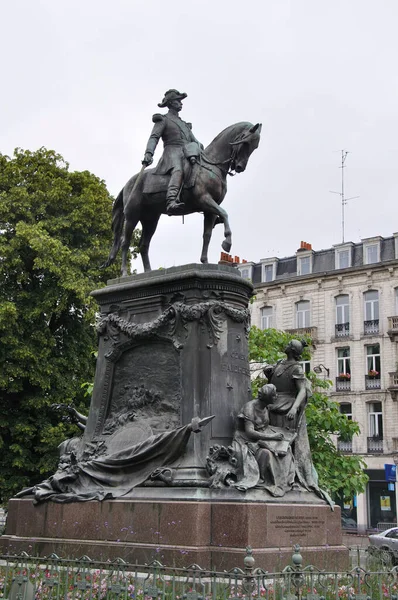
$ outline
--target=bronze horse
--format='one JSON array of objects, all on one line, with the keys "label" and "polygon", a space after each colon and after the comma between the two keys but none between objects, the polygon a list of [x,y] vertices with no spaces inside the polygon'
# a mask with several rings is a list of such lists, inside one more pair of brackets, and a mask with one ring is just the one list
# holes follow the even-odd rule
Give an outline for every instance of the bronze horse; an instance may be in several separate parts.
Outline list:
[{"label": "bronze horse", "polygon": [[[181,193],[185,208],[181,214],[190,214],[196,212],[203,212],[204,218],[203,245],[200,259],[202,263],[208,263],[208,248],[215,223],[224,223],[224,239],[221,246],[226,252],[230,251],[232,241],[227,212],[220,205],[225,196],[227,188],[226,177],[233,171],[239,173],[245,170],[251,154],[259,145],[262,124],[253,125],[247,122],[240,122],[226,128],[206,147],[200,158],[200,162],[194,167],[198,169],[194,186],[188,189],[184,188]],[[127,257],[133,231],[139,222],[143,225],[139,247],[145,272],[151,270],[148,251],[151,239],[156,230],[160,215],[166,213],[166,192],[146,194],[143,191],[147,177],[155,177],[151,169],[135,175],[129,180],[114,202],[112,216],[113,245],[108,258],[102,267],[106,267],[114,262],[120,247],[122,248],[122,276],[128,276]]]}]

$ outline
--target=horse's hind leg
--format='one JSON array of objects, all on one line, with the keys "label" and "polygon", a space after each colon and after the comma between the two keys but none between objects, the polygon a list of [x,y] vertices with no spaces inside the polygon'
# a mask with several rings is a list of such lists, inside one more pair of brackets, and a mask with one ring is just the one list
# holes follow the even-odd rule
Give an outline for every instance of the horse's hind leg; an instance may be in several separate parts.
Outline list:
[{"label": "horse's hind leg", "polygon": [[150,242],[154,233],[156,230],[157,226],[160,216],[160,214],[150,220],[148,219],[141,219],[142,229],[142,233],[139,246],[141,256],[145,272],[151,271],[151,267],[149,257],[149,250]]},{"label": "horse's hind leg", "polygon": [[139,218],[138,214],[131,215],[126,216],[124,227],[122,243],[121,242],[122,257],[121,276],[124,277],[128,275],[128,269],[127,260],[128,252],[130,247],[132,234],[138,223]]},{"label": "horse's hind leg", "polygon": [[210,240],[211,240],[212,232],[217,216],[211,213],[204,213],[204,218],[203,241],[202,251],[200,261],[205,264],[208,263],[208,251]]}]

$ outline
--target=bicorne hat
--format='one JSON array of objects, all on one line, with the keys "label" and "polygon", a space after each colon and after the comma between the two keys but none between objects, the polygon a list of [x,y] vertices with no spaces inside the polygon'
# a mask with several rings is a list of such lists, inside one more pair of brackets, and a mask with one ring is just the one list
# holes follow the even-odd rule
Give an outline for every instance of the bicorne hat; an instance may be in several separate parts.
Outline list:
[{"label": "bicorne hat", "polygon": [[184,93],[180,93],[178,90],[174,89],[169,89],[171,90],[166,91],[163,99],[161,103],[158,103],[158,106],[162,108],[166,106],[170,101],[177,100],[182,100],[186,98],[188,94]]}]

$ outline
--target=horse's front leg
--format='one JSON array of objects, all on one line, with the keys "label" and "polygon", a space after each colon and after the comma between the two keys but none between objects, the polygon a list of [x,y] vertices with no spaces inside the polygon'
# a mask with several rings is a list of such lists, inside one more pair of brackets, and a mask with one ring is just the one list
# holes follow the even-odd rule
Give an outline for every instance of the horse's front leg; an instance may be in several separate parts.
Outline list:
[{"label": "horse's front leg", "polygon": [[209,244],[211,239],[212,233],[217,216],[212,213],[204,213],[204,218],[203,241],[202,251],[201,255],[200,260],[203,264],[208,263],[208,252]]},{"label": "horse's front leg", "polygon": [[218,205],[215,201],[210,194],[204,194],[200,199],[198,203],[202,211],[203,209],[204,214],[209,213],[215,217],[213,223],[214,224],[216,217],[220,218],[224,225],[224,239],[222,243],[222,247],[225,252],[229,252],[231,248],[232,244],[232,233],[230,227],[228,218],[228,214],[225,209]]}]

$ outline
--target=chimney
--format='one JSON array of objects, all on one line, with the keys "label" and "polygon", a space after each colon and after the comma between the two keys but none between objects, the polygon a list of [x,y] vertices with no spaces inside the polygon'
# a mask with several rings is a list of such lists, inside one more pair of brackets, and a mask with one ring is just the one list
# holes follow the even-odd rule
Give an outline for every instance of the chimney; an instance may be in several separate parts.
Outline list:
[{"label": "chimney", "polygon": [[297,252],[304,251],[308,251],[312,250],[312,244],[309,243],[304,241],[301,241],[300,243],[300,247],[297,251]]}]

